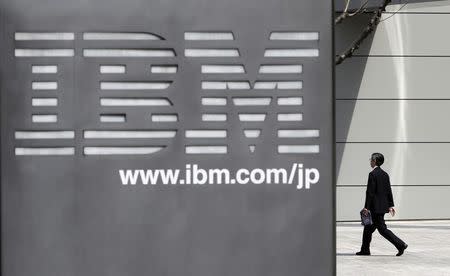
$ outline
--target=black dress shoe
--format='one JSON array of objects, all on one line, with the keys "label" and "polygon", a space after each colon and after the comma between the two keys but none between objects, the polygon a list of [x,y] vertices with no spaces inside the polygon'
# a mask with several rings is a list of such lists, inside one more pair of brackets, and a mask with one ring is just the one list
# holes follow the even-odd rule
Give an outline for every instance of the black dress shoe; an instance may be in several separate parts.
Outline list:
[{"label": "black dress shoe", "polygon": [[408,246],[406,243],[403,248],[399,249],[398,254],[397,252],[396,256],[401,256],[404,252]]},{"label": "black dress shoe", "polygon": [[359,251],[358,253],[357,251],[355,255],[371,255],[370,252]]}]

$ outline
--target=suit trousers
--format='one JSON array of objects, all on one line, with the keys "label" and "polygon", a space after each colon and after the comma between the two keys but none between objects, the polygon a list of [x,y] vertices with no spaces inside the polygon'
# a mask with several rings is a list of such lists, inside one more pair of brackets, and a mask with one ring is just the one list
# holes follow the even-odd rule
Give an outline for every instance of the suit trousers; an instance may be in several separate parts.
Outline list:
[{"label": "suit trousers", "polygon": [[401,249],[405,244],[401,239],[396,236],[393,232],[388,229],[385,223],[384,217],[384,213],[380,214],[372,213],[372,218],[373,224],[371,225],[364,226],[364,229],[362,241],[361,251],[366,252],[370,252],[370,244],[372,237],[372,233],[377,229],[380,234],[390,242],[398,249]]}]

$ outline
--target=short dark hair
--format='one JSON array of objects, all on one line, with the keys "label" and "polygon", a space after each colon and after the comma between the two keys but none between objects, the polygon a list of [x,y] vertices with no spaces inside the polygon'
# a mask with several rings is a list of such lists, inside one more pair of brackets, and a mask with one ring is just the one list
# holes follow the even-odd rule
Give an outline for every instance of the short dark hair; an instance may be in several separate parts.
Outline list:
[{"label": "short dark hair", "polygon": [[381,166],[384,162],[384,158],[383,154],[379,153],[374,153],[371,155],[371,159],[375,161],[375,163],[377,166]]}]

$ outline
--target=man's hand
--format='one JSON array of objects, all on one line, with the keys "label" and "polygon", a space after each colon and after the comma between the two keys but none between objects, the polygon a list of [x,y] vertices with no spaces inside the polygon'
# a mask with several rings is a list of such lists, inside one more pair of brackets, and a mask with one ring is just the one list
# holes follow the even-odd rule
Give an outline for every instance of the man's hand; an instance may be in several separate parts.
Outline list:
[{"label": "man's hand", "polygon": [[394,207],[390,207],[389,209],[389,213],[390,213],[392,217],[394,217],[396,212],[395,211]]},{"label": "man's hand", "polygon": [[363,214],[367,216],[367,215],[369,211],[367,208],[363,208],[362,212],[363,210]]}]

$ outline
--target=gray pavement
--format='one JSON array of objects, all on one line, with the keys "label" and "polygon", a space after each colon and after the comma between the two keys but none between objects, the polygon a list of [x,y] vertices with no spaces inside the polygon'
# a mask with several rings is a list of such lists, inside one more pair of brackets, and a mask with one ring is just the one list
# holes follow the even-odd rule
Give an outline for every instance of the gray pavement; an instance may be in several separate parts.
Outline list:
[{"label": "gray pavement", "polygon": [[[421,276],[450,275],[450,221],[386,221],[387,226],[398,236],[409,245],[403,256],[396,257],[397,249],[376,231],[374,232],[371,244],[371,256],[357,256],[353,254],[360,250],[363,226],[358,223],[337,223],[336,237],[337,241],[337,276],[347,276],[351,275],[364,276],[414,275]],[[387,219],[389,215],[384,216]]]}]

